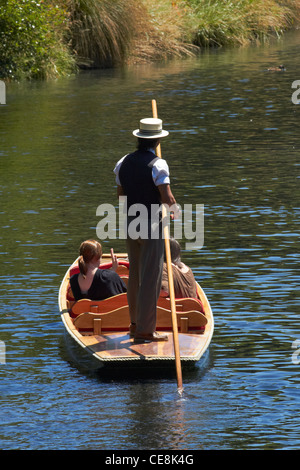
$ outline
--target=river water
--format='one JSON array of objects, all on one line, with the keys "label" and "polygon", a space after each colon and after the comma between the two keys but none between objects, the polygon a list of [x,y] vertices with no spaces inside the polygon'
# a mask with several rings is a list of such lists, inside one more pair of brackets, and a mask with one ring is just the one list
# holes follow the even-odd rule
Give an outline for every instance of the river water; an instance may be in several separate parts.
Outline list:
[{"label": "river water", "polygon": [[[0,107],[0,130],[1,206],[0,210],[1,296],[0,340],[1,414],[0,449],[53,450],[57,449],[116,450],[209,450],[298,449],[300,442],[299,403],[300,342],[298,289],[299,285],[299,106],[292,102],[292,83],[300,78],[299,48],[300,35],[298,31],[264,46],[211,51],[196,58],[116,70],[85,72],[76,77],[45,83],[7,84],[7,105]],[[117,204],[115,180],[112,171],[116,161],[136,145],[131,133],[141,118],[151,116],[151,101],[157,99],[159,115],[170,135],[162,144],[162,153],[170,167],[173,193],[180,204],[204,204],[204,244],[201,250],[186,250],[183,243],[183,260],[190,265],[209,298],[215,319],[214,335],[208,353],[193,369],[183,370],[184,394],[178,396],[175,370],[131,374],[126,370],[107,373],[86,367],[73,353],[64,334],[57,303],[59,285],[66,270],[76,256],[81,240],[96,237],[97,207],[103,203]],[[103,241],[104,250],[125,251],[124,240]],[[287,67],[284,73],[266,72],[267,67],[283,64]]]}]

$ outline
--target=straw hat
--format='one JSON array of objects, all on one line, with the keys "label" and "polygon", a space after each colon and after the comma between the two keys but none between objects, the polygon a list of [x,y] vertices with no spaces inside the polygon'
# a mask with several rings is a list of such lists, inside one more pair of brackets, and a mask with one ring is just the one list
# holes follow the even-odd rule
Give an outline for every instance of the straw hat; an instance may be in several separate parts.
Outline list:
[{"label": "straw hat", "polygon": [[169,133],[169,132],[162,129],[162,121],[161,119],[151,118],[140,119],[140,128],[133,131],[133,135],[140,138],[148,139],[152,139],[166,137]]}]

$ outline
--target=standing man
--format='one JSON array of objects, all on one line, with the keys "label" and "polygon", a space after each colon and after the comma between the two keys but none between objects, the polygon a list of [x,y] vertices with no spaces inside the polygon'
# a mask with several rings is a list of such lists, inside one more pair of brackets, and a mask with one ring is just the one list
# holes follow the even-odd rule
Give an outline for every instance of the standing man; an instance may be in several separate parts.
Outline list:
[{"label": "standing man", "polygon": [[[164,242],[162,230],[161,214],[157,214],[157,208],[161,208],[161,204],[174,205],[176,202],[170,187],[169,169],[166,161],[155,155],[155,149],[160,144],[160,139],[166,137],[169,133],[162,129],[162,119],[148,118],[140,120],[140,128],[132,132],[138,139],[138,145],[136,151],[127,155],[118,161],[114,171],[118,188],[117,192],[118,196],[123,195],[127,197],[127,236],[126,241],[129,259],[129,279],[127,293],[131,322],[130,327],[130,335],[134,337],[134,342],[157,341],[168,341],[168,335],[156,333],[157,303],[161,288],[162,274],[164,255]],[[131,225],[140,228],[139,233],[129,229]],[[134,223],[138,211],[141,224]],[[140,218],[142,211],[144,217]]]}]

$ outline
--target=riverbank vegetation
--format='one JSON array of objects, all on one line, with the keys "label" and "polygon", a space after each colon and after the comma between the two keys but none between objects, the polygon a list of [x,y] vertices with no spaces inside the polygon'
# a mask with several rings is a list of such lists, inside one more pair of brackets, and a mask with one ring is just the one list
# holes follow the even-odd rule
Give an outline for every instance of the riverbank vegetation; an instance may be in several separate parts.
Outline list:
[{"label": "riverbank vegetation", "polygon": [[76,62],[68,47],[65,34],[68,28],[66,13],[60,8],[56,8],[51,3],[23,0],[0,0],[0,79],[14,79],[31,78],[46,79],[70,74],[76,70]]},{"label": "riverbank vegetation", "polygon": [[0,79],[45,79],[72,74],[80,68],[99,68],[120,66],[126,63],[138,63],[196,54],[201,48],[246,45],[254,41],[258,42],[265,41],[272,36],[280,36],[288,29],[296,25],[300,16],[299,0],[143,0],[0,0]]}]

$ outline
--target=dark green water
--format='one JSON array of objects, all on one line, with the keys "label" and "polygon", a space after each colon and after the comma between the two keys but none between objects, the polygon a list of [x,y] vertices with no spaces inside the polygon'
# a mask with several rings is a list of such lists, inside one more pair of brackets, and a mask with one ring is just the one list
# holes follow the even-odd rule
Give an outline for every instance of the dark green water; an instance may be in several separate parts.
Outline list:
[{"label": "dark green water", "polygon": [[[275,43],[263,47],[211,52],[195,59],[110,71],[84,73],[75,78],[48,83],[8,84],[7,105],[0,107],[0,179],[1,202],[0,212],[1,296],[0,338],[5,345],[5,363],[0,364],[1,414],[0,449],[171,449],[175,450],[212,449],[298,449],[300,444],[299,411],[300,397],[298,351],[291,346],[300,337],[299,324],[299,106],[292,103],[292,82],[300,79],[299,49],[300,35],[296,32]],[[171,136],[163,142],[162,151],[170,166],[173,193],[180,204],[204,204],[205,222],[204,246],[201,250],[184,252],[183,259],[190,265],[209,298],[215,316],[215,331],[208,354],[193,370],[183,372],[184,394],[181,399],[177,393],[175,370],[149,374],[105,374],[76,363],[64,334],[57,303],[59,285],[82,240],[96,236],[97,206],[106,202],[117,205],[113,168],[117,160],[136,146],[131,133],[141,118],[151,116],[151,98],[157,99],[159,114]],[[123,239],[103,242],[104,250],[124,251]],[[284,73],[265,72],[268,66],[283,64],[288,68]]]}]

